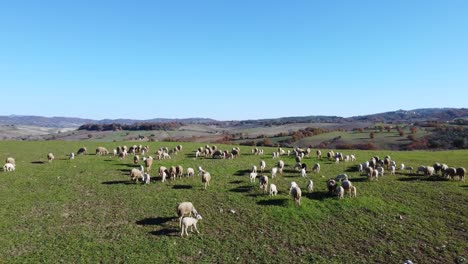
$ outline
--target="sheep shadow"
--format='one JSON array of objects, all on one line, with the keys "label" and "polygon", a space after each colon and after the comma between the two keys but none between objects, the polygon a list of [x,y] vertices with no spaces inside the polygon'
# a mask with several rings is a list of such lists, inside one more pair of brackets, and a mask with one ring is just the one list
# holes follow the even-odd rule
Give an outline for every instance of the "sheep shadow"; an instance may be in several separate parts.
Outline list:
[{"label": "sheep shadow", "polygon": [[157,236],[172,236],[174,237],[179,236],[179,230],[172,228],[164,228],[166,229],[162,229],[155,231],[153,231],[149,232],[149,234]]},{"label": "sheep shadow", "polygon": [[360,178],[350,178],[348,179],[352,182],[365,182],[369,181],[367,177],[362,177]]},{"label": "sheep shadow", "polygon": [[170,221],[177,219],[177,217],[157,217],[155,218],[147,218],[137,221],[136,222],[137,225],[147,226],[152,225],[162,225]]},{"label": "sheep shadow", "polygon": [[266,206],[276,206],[287,207],[288,203],[288,199],[284,198],[276,198],[278,199],[274,199],[262,200],[257,202],[257,205]]},{"label": "sheep shadow", "polygon": [[171,189],[191,189],[194,187],[190,185],[175,185],[171,187],[173,188]]},{"label": "sheep shadow", "polygon": [[244,183],[242,182],[244,181],[237,180],[229,182],[231,184],[239,184]]},{"label": "sheep shadow", "polygon": [[236,176],[244,176],[249,175],[251,171],[246,169],[247,170],[239,170],[233,174]]},{"label": "sheep shadow", "polygon": [[47,162],[43,161],[32,161],[31,164],[44,164]]},{"label": "sheep shadow", "polygon": [[413,177],[399,178],[396,180],[404,182],[413,181],[425,181],[429,182],[440,181],[448,181],[450,180],[439,177],[424,177],[418,176],[420,177]]},{"label": "sheep shadow", "polygon": [[140,164],[121,164],[121,166],[130,167],[134,168],[138,168]]},{"label": "sheep shadow", "polygon": [[323,200],[333,198],[333,195],[326,191],[316,191],[309,193],[305,193],[305,197],[312,200],[323,201]]},{"label": "sheep shadow", "polygon": [[245,193],[250,191],[253,187],[254,186],[239,186],[235,188],[229,190],[230,192],[241,193]]},{"label": "sheep shadow", "polygon": [[270,195],[268,193],[264,193],[263,191],[259,189],[259,192],[255,193],[247,194],[248,197],[251,197],[256,198],[260,196],[266,196]]},{"label": "sheep shadow", "polygon": [[136,184],[135,182],[126,180],[118,180],[114,181],[107,181],[100,183],[106,185],[111,185],[122,184],[127,185]]},{"label": "sheep shadow", "polygon": [[185,156],[187,158],[196,158],[196,155],[192,153],[186,153]]}]

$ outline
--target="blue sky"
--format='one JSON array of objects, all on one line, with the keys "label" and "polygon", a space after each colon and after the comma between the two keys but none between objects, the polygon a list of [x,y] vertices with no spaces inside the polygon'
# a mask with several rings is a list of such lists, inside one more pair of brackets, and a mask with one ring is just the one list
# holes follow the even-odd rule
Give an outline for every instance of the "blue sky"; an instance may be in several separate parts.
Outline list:
[{"label": "blue sky", "polygon": [[94,118],[125,118],[146,119],[160,117],[172,118],[205,117],[223,120],[270,118],[288,116],[323,115],[351,116],[396,110],[435,107],[468,107],[468,1],[347,1],[218,1],[15,1],[0,2],[0,86],[1,92],[0,115],[34,115]]}]

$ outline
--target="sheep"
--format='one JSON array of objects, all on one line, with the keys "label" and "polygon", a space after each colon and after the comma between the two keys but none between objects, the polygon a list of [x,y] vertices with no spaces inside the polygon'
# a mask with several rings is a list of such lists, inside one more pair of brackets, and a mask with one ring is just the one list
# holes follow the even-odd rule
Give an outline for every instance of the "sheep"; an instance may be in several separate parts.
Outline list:
[{"label": "sheep", "polygon": [[464,167],[460,167],[456,169],[456,175],[459,176],[459,180],[464,182],[465,180],[466,169]]},{"label": "sheep", "polygon": [[269,192],[270,196],[276,196],[278,192],[277,188],[275,184],[270,184],[270,187]]},{"label": "sheep", "polygon": [[312,179],[309,179],[307,184],[307,188],[309,193],[313,192],[313,189],[314,185]]},{"label": "sheep", "polygon": [[413,168],[412,166],[407,166],[406,169],[408,174],[412,174],[414,169]]},{"label": "sheep", "polygon": [[343,199],[344,197],[344,188],[341,186],[337,186],[335,189],[335,195],[339,196],[338,197],[338,199]]},{"label": "sheep", "polygon": [[15,170],[15,164],[9,163],[5,163],[3,167],[3,171],[8,172],[16,171]]},{"label": "sheep", "polygon": [[283,170],[285,165],[283,160],[279,160],[277,164],[278,170],[278,171],[281,175],[283,174]]},{"label": "sheep", "polygon": [[143,182],[145,182],[145,184],[150,184],[150,180],[151,178],[149,174],[148,173],[144,173],[143,176]]},{"label": "sheep", "polygon": [[341,183],[341,187],[343,188],[345,193],[349,193],[350,196],[352,196],[352,189],[353,185],[350,180],[346,180]]},{"label": "sheep", "polygon": [[319,163],[315,163],[312,169],[312,172],[319,173],[320,173],[320,164]]},{"label": "sheep", "polygon": [[54,153],[48,153],[47,156],[48,161],[51,162],[55,159],[55,158],[53,154]]},{"label": "sheep", "polygon": [[431,166],[427,166],[425,172],[423,173],[427,176],[433,176],[435,169],[435,168]]},{"label": "sheep", "polygon": [[130,174],[131,180],[133,180],[137,182],[139,181],[137,180],[141,178],[143,181],[143,172],[141,170],[134,168],[132,170],[131,168]]},{"label": "sheep", "polygon": [[436,162],[433,166],[435,171],[435,174],[438,174],[439,172],[440,170],[441,172],[442,166],[441,164]]},{"label": "sheep", "polygon": [[356,158],[354,154],[351,154],[350,157],[351,161],[354,161],[352,162],[356,161]]},{"label": "sheep", "polygon": [[252,172],[255,173],[257,172],[257,166],[253,165],[252,168]]},{"label": "sheep", "polygon": [[316,153],[317,159],[321,159],[322,158],[322,154],[320,150],[317,150]]},{"label": "sheep", "polygon": [[182,218],[187,215],[190,216],[192,216],[192,212],[195,215],[199,213],[197,211],[191,202],[181,202],[183,203],[179,203],[176,207],[176,211],[177,215],[179,218],[179,222],[181,225]]},{"label": "sheep", "polygon": [[290,187],[289,194],[291,194],[291,192],[294,187],[298,187],[297,183],[293,181],[293,182],[290,183]]},{"label": "sheep", "polygon": [[369,180],[375,179],[378,180],[379,175],[379,171],[376,169],[374,170],[373,170],[371,175],[367,178],[369,178]]},{"label": "sheep", "polygon": [[186,173],[187,177],[191,177],[194,176],[194,169],[189,167],[188,169],[187,167],[187,172]]},{"label": "sheep", "polygon": [[340,158],[338,157],[335,158],[335,163],[339,163],[340,162]]},{"label": "sheep", "polygon": [[15,165],[17,165],[15,163],[15,159],[11,157],[7,157],[9,158],[6,158],[5,163],[9,163]]},{"label": "sheep", "polygon": [[113,149],[113,156],[119,155],[118,154],[118,153],[117,149]]},{"label": "sheep", "polygon": [[383,167],[377,167],[377,172],[378,170],[379,175],[384,176],[384,173],[385,171]]},{"label": "sheep", "polygon": [[171,180],[175,180],[176,178],[176,173],[177,175],[176,171],[176,167],[175,166],[171,166],[169,169],[169,175],[171,179]]},{"label": "sheep", "polygon": [[336,186],[336,182],[335,179],[331,178],[327,180],[327,187],[329,194],[333,194],[332,193]]},{"label": "sheep", "polygon": [[276,177],[278,170],[278,169],[279,168],[275,167],[271,169],[271,177],[272,179]]},{"label": "sheep", "polygon": [[72,160],[75,158],[75,154],[73,152],[69,154],[69,159]]},{"label": "sheep", "polygon": [[127,156],[127,152],[125,151],[123,151],[118,154],[120,155],[118,155],[120,160],[122,160]]},{"label": "sheep", "polygon": [[86,154],[87,152],[87,148],[86,147],[82,147],[78,149],[80,150],[77,151],[77,155]]},{"label": "sheep", "polygon": [[301,162],[297,162],[294,167],[295,170],[298,171],[302,168],[302,166]]},{"label": "sheep", "polygon": [[99,147],[97,148],[96,149],[96,155],[108,155],[109,153],[109,151],[104,147]]},{"label": "sheep", "polygon": [[295,203],[295,204],[300,205],[300,201],[302,194],[301,189],[297,186],[293,187],[292,187],[290,191],[292,197]]},{"label": "sheep", "polygon": [[145,166],[147,171],[150,172],[151,170],[152,165],[153,161],[153,157],[151,156],[147,157],[149,158],[144,159]]},{"label": "sheep", "polygon": [[259,185],[260,189],[262,189],[265,194],[267,192],[268,184],[268,177],[264,175],[259,177]]},{"label": "sheep", "polygon": [[191,227],[191,232],[193,232],[193,227],[195,227],[196,232],[199,233],[200,233],[196,226],[198,221],[202,219],[202,217],[200,214],[196,214],[196,216],[195,218],[191,217],[183,217],[180,227],[181,227],[181,237],[183,237],[184,231],[187,237],[188,235],[188,228]]},{"label": "sheep", "polygon": [[355,186],[351,186],[350,189],[350,196],[353,197],[357,197],[357,190]]},{"label": "sheep", "polygon": [[253,182],[251,183],[255,182],[256,176],[257,178],[257,173],[255,172],[251,172],[250,175],[250,182]]},{"label": "sheep", "polygon": [[[209,183],[211,179],[211,177],[210,173],[203,170],[202,171],[202,183],[204,183],[204,187],[205,191],[208,185],[209,187]],[[200,166],[199,168],[201,168]]]},{"label": "sheep", "polygon": [[176,175],[177,177],[182,178],[183,174],[183,167],[180,165],[179,164],[176,168]]},{"label": "sheep", "polygon": [[167,168],[163,166],[160,166],[159,169],[159,174],[162,178],[162,182],[164,182],[166,179],[168,172]]},{"label": "sheep", "polygon": [[390,169],[391,175],[395,175],[395,172],[396,168],[393,164]]},{"label": "sheep", "polygon": [[264,160],[260,160],[260,171],[263,173],[266,167],[266,164]]},{"label": "sheep", "polygon": [[358,164],[357,167],[358,172],[363,172],[363,164]]},{"label": "sheep", "polygon": [[420,171],[421,172],[423,173],[421,174],[425,174],[426,170],[426,166],[419,166],[416,172],[418,175]]},{"label": "sheep", "polygon": [[402,170],[402,172],[405,168],[405,164],[402,163],[400,166],[400,170]]},{"label": "sheep", "polygon": [[301,170],[301,176],[305,178],[307,175],[306,176],[306,171],[303,167]]},{"label": "sheep", "polygon": [[171,159],[171,157],[168,153],[164,152],[163,154],[162,152],[162,159]]},{"label": "sheep", "polygon": [[453,177],[457,175],[457,173],[456,168],[452,167],[448,167],[450,168],[445,169],[443,175],[444,176],[447,178],[453,179]]},{"label": "sheep", "polygon": [[348,178],[347,174],[340,174],[336,176],[335,179],[337,181],[349,180],[348,179]]},{"label": "sheep", "polygon": [[138,164],[140,160],[139,156],[137,155],[135,155],[134,158],[134,164]]}]

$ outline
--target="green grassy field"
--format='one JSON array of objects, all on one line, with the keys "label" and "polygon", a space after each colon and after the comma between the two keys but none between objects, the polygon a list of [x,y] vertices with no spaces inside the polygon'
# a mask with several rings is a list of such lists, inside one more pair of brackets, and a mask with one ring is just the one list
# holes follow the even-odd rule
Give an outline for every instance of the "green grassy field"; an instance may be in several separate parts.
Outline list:
[{"label": "green grassy field", "polygon": [[[10,156],[16,158],[17,168],[15,172],[0,172],[0,263],[78,263],[165,263],[188,262],[217,263],[402,263],[407,259],[420,263],[466,263],[468,259],[468,183],[413,175],[384,176],[377,181],[370,182],[353,169],[356,164],[376,155],[390,155],[398,164],[402,162],[409,166],[430,165],[437,161],[453,166],[468,168],[467,151],[420,152],[376,151],[342,151],[357,156],[358,162],[337,164],[324,160],[319,161],[322,167],[319,175],[309,172],[306,179],[293,170],[294,157],[281,156],[286,164],[285,174],[269,181],[278,185],[279,195],[274,198],[262,193],[257,182],[253,185],[248,178],[248,170],[262,158],[266,161],[268,170],[278,162],[270,157],[274,148],[265,148],[265,156],[250,155],[250,148],[241,146],[242,156],[232,160],[194,159],[194,151],[201,143],[182,143],[184,150],[170,160],[153,162],[153,181],[150,185],[136,184],[129,181],[128,172],[133,166],[131,156],[122,161],[112,156],[78,155],[75,160],[68,160],[65,155],[85,145],[91,153],[98,146],[105,146],[110,150],[119,145],[134,143],[41,141],[35,142],[1,141],[0,146],[0,159]],[[161,183],[155,172],[159,166],[180,165],[185,168],[201,166],[212,174],[212,181],[207,190],[203,190],[199,176]],[[191,201],[203,217],[198,226],[201,233],[181,238],[175,210],[177,202]],[[348,173],[358,192],[358,197],[340,200],[327,194],[325,180],[344,172]],[[288,184],[295,180],[303,191],[302,206],[296,206],[288,195]],[[161,146],[174,147],[178,142],[148,143],[152,153]],[[315,192],[308,194],[305,187],[309,178],[314,180]],[[47,152],[54,152],[56,159],[51,164],[46,161]],[[303,159],[310,169],[316,161],[314,157]],[[218,145],[222,149],[229,149],[233,146]]]}]

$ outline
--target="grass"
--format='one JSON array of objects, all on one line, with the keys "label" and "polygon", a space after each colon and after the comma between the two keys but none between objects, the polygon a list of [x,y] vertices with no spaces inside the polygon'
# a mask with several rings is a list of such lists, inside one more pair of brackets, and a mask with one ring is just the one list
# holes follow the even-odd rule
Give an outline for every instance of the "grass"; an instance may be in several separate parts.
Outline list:
[{"label": "grass", "polygon": [[[184,150],[170,160],[154,162],[153,172],[161,165],[168,166],[181,164],[184,168],[201,166],[213,174],[212,184],[204,191],[199,176],[161,183],[158,176],[151,185],[135,184],[129,181],[128,172],[133,166],[131,157],[123,161],[111,156],[104,157],[92,155],[77,156],[75,160],[67,160],[65,155],[84,145],[91,151],[101,145],[111,149],[118,145],[134,143],[41,141],[33,142],[1,141],[0,146],[0,159],[10,156],[16,157],[17,171],[10,173],[0,172],[0,262],[13,263],[61,262],[148,263],[200,262],[205,263],[289,263],[295,261],[309,263],[401,263],[407,259],[420,263],[453,263],[468,258],[468,236],[466,230],[468,215],[468,183],[411,175],[386,176],[371,183],[353,169],[355,164],[320,161],[322,168],[320,175],[308,173],[315,183],[315,192],[308,194],[305,189],[307,179],[302,178],[292,169],[294,157],[282,157],[287,166],[284,175],[269,180],[278,186],[279,195],[273,198],[261,193],[257,183],[250,184],[247,173],[263,157],[269,169],[277,162],[271,158],[272,148],[266,148],[264,157],[251,155],[249,147],[242,147],[242,157],[232,160],[193,159],[194,150],[204,144],[196,143],[182,143]],[[399,163],[403,162],[408,166],[430,165],[436,161],[468,168],[466,158],[468,151],[423,152],[373,151],[344,151],[345,154],[355,153],[360,163],[375,155],[389,155]],[[204,217],[199,224],[200,233],[181,238],[175,211],[177,203],[190,200]],[[325,180],[342,172],[348,173],[358,190],[358,197],[339,200],[326,193]],[[295,206],[288,194],[288,184],[295,180],[303,190],[302,206]],[[152,153],[161,146],[175,147],[175,142],[149,143]],[[57,159],[50,163],[45,160],[47,152],[53,152]],[[305,162],[311,167],[317,160],[306,157]],[[222,145],[222,149],[233,148]]]}]

